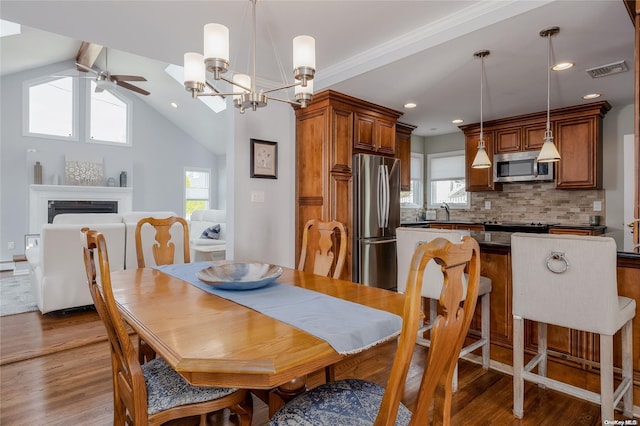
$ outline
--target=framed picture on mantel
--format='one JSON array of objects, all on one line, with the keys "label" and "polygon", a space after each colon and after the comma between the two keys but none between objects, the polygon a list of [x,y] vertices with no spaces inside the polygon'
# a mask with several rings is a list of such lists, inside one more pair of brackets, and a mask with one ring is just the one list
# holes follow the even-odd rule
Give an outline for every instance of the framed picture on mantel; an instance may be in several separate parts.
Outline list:
[{"label": "framed picture on mantel", "polygon": [[260,178],[277,179],[277,142],[272,142],[255,139],[250,139],[250,178]]}]

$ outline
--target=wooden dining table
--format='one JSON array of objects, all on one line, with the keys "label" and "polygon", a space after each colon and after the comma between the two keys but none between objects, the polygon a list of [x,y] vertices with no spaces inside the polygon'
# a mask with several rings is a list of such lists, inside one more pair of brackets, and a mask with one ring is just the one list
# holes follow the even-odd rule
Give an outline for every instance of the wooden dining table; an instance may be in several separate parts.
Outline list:
[{"label": "wooden dining table", "polygon": [[[192,385],[231,387],[265,390],[272,414],[284,401],[275,395],[294,394],[304,390],[305,376],[344,359],[347,355],[340,354],[327,342],[293,326],[221,297],[207,292],[171,275],[152,268],[143,268],[111,272],[111,277],[115,299],[123,317],[136,333]],[[277,279],[278,283],[296,286],[402,316],[404,295],[394,292],[290,269],[284,267],[282,275]]]}]

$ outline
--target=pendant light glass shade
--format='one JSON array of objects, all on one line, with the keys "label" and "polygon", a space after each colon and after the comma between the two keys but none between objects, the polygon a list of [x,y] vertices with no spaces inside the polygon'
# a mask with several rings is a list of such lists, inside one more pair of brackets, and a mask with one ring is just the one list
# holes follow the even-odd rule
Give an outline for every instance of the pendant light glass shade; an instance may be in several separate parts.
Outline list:
[{"label": "pendant light glass shade", "polygon": [[486,150],[483,135],[483,95],[484,73],[484,57],[490,54],[490,50],[482,50],[474,53],[474,56],[481,58],[481,62],[480,105],[480,133],[478,145],[478,149],[471,166],[473,168],[482,169],[491,167],[491,162]]},{"label": "pendant light glass shade", "polygon": [[491,162],[487,153],[485,149],[484,141],[481,141],[478,148],[476,155],[472,164],[472,168],[487,168],[491,167]]},{"label": "pendant light glass shade", "polygon": [[560,155],[553,141],[553,137],[550,124],[550,82],[551,60],[550,58],[551,54],[551,37],[559,32],[559,27],[549,27],[551,28],[544,29],[539,32],[540,36],[548,38],[547,71],[547,116],[546,129],[544,137],[544,142],[540,152],[537,158],[537,162],[556,162],[560,160]]}]

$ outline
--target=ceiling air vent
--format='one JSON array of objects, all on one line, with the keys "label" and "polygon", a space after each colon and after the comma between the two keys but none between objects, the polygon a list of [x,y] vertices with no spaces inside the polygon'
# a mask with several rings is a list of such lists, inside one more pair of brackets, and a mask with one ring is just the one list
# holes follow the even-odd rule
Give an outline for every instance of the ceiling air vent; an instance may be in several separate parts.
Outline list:
[{"label": "ceiling air vent", "polygon": [[628,67],[624,60],[620,61],[609,64],[588,69],[585,71],[593,78],[597,78],[628,71]]}]

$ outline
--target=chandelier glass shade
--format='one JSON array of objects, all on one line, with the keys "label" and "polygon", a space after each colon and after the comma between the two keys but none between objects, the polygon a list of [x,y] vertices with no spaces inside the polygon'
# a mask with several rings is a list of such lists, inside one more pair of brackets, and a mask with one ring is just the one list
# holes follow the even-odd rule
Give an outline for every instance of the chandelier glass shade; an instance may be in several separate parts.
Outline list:
[{"label": "chandelier glass shade", "polygon": [[537,159],[538,162],[556,162],[560,160],[560,155],[553,141],[553,136],[550,124],[550,90],[551,52],[551,37],[559,32],[559,27],[550,27],[540,31],[540,36],[548,38],[547,61],[547,115],[546,128],[543,140],[543,145]]},{"label": "chandelier glass shade", "polygon": [[[304,108],[312,98],[313,90],[313,80],[315,72],[315,38],[306,35],[298,36],[293,39],[293,75],[296,82],[276,88],[267,90],[256,88],[256,6],[257,0],[249,0],[252,4],[253,31],[252,50],[252,75],[244,74],[234,74],[231,81],[223,76],[229,69],[229,30],[226,26],[215,23],[211,23],[204,26],[204,54],[189,52],[184,54],[184,85],[186,90],[191,92],[194,99],[200,96],[232,96],[234,105],[243,113],[248,107],[254,111],[258,108],[266,106],[268,99],[284,102],[300,106]],[[231,84],[233,88],[231,93],[222,93],[207,82],[207,71],[213,75],[214,80],[222,80]],[[275,97],[268,94],[292,88],[294,87],[295,101]],[[205,86],[211,90],[205,92]]]},{"label": "chandelier glass shade", "polygon": [[491,162],[486,150],[483,132],[483,96],[484,74],[484,57],[490,54],[490,50],[482,50],[474,53],[474,56],[479,57],[481,61],[480,106],[480,132],[477,152],[475,156],[471,167],[481,169],[491,167]]}]

